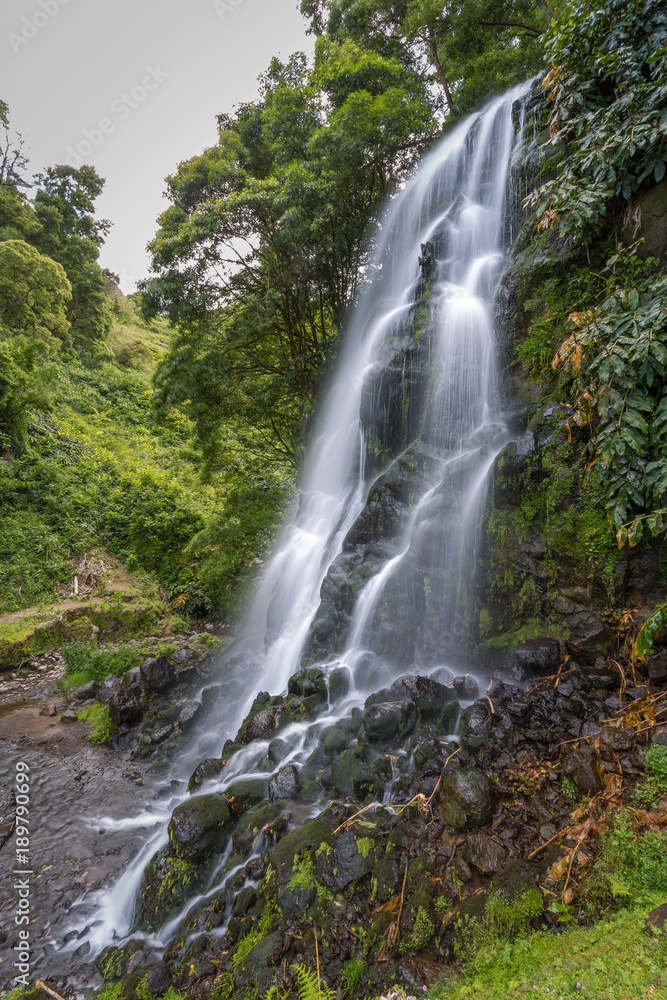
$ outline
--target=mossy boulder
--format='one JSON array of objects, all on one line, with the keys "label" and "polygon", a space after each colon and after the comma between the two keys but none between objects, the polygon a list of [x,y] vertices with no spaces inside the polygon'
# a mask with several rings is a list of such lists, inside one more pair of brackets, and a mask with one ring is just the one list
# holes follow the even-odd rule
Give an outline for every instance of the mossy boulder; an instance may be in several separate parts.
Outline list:
[{"label": "mossy boulder", "polygon": [[197,766],[190,777],[187,787],[187,792],[196,791],[206,781],[219,775],[222,769],[222,761],[218,758],[208,758],[201,761]]},{"label": "mossy boulder", "polygon": [[225,794],[229,811],[234,817],[239,818],[251,808],[267,802],[268,798],[268,780],[260,778],[246,778],[236,782],[226,790]]},{"label": "mossy boulder", "polygon": [[275,893],[278,886],[286,886],[293,874],[294,860],[297,854],[322,842],[330,832],[329,826],[323,820],[317,819],[304,824],[284,837],[273,850],[270,857],[270,864],[274,874],[274,878],[267,878],[267,888],[269,892]]},{"label": "mossy boulder", "polygon": [[168,829],[170,841],[177,855],[186,860],[200,862],[213,853],[220,852],[224,849],[232,832],[234,822],[224,793],[212,793],[187,800],[179,805],[172,814]]},{"label": "mossy boulder", "polygon": [[256,806],[244,813],[236,826],[232,835],[233,844],[236,849],[246,853],[250,850],[258,835],[264,831],[267,836],[280,837],[287,827],[287,821],[281,817],[281,807],[276,802],[264,805]]},{"label": "mossy boulder", "polygon": [[357,836],[351,829],[335,837],[326,838],[314,852],[315,872],[317,879],[335,892],[339,892],[351,883],[361,878],[372,870],[375,857],[375,844],[373,838]]},{"label": "mossy boulder", "polygon": [[180,909],[195,889],[198,880],[196,867],[192,863],[174,855],[169,844],[154,855],[144,874],[139,911],[139,921],[142,928],[149,931],[155,931]]}]

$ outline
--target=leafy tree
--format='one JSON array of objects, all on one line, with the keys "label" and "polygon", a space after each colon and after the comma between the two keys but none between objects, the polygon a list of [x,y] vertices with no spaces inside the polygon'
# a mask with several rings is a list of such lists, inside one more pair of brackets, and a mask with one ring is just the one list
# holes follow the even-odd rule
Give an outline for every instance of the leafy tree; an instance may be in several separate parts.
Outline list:
[{"label": "leafy tree", "polygon": [[71,341],[80,347],[86,347],[90,342],[104,339],[111,326],[109,305],[105,293],[107,281],[98,263],[99,250],[110,227],[109,221],[94,219],[94,202],[101,193],[104,183],[92,166],[85,165],[79,169],[64,165],[49,168],[36,178],[38,189],[34,204],[36,216],[41,228],[30,238],[40,251],[63,265],[72,287],[72,296],[68,311]]},{"label": "leafy tree", "polygon": [[333,354],[346,312],[355,298],[366,257],[368,224],[384,199],[408,175],[416,155],[433,134],[435,121],[424,89],[398,60],[366,51],[353,42],[319,42],[312,70],[301,53],[284,63],[274,59],[261,80],[261,100],[241,107],[236,116],[221,115],[218,144],[185,163],[166,181],[171,205],[160,219],[160,229],[151,244],[155,277],[144,285],[144,310],[164,311],[180,330],[171,353],[158,372],[158,403],[164,408],[175,404],[192,416],[209,465],[219,452],[220,429],[230,422],[251,432],[255,446],[274,458],[297,465],[315,390]]},{"label": "leafy tree", "polygon": [[471,111],[485,98],[527,78],[545,63],[541,38],[553,8],[536,0],[469,0],[444,4],[439,0],[301,0],[301,11],[310,18],[312,31],[340,42],[350,39],[366,48],[397,59],[411,72],[421,77],[427,74],[440,92],[439,98],[432,97],[434,107],[443,108],[448,115],[458,117]]},{"label": "leafy tree", "polygon": [[66,315],[66,307],[71,295],[71,289],[63,268],[23,241],[10,240],[0,243],[0,442],[5,450],[20,451],[26,447],[29,410],[48,407],[49,396],[49,370],[45,363],[57,346],[57,339],[66,337],[69,325]]}]

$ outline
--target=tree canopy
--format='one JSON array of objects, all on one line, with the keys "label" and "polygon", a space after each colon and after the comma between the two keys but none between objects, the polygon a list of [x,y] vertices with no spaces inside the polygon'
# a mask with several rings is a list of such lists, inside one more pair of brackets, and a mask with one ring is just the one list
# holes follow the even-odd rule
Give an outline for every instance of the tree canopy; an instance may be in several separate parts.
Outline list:
[{"label": "tree canopy", "polygon": [[425,86],[398,59],[362,49],[356,42],[320,39],[312,68],[301,53],[284,63],[275,59],[260,80],[260,100],[240,107],[235,115],[219,115],[219,143],[183,164],[167,180],[167,194],[172,204],[160,218],[160,229],[150,245],[154,277],[144,285],[145,309],[164,311],[181,331],[158,377],[161,403],[181,405],[194,419],[207,457],[212,458],[217,448],[216,427],[241,420],[264,442],[267,455],[297,464],[314,393],[330,361],[348,309],[355,298],[369,251],[369,225],[383,202],[409,174],[415,159],[435,134],[436,124]]}]

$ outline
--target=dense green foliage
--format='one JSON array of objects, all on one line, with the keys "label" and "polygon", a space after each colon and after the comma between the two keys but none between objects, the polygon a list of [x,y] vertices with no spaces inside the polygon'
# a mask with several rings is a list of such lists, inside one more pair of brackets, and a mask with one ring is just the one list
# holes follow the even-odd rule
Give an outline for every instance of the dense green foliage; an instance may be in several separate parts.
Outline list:
[{"label": "dense green foliage", "polygon": [[639,542],[644,522],[655,535],[662,530],[662,516],[667,488],[667,398],[662,394],[667,367],[667,276],[663,270],[656,270],[657,260],[642,261],[631,251],[620,251],[611,257],[604,272],[606,291],[599,305],[583,313],[573,313],[570,318],[578,328],[561,346],[553,363],[562,364],[571,372],[575,409],[574,419],[581,427],[590,424],[594,432],[589,446],[607,490],[609,515],[620,544]]},{"label": "dense green foliage", "polygon": [[349,39],[371,51],[397,59],[414,74],[428,79],[431,85],[430,96],[435,108],[453,119],[473,111],[486,98],[524,80],[545,65],[541,36],[548,23],[549,7],[526,0],[478,0],[444,5],[436,0],[301,0],[301,11],[310,18],[312,32],[343,42]]},{"label": "dense green foliage", "polygon": [[648,186],[663,179],[667,160],[667,12],[657,0],[627,5],[619,0],[597,0],[593,4],[568,7],[554,20],[546,47],[553,66],[544,83],[550,108],[549,139],[544,148],[552,176],[527,199],[537,212],[539,229],[555,228],[572,243],[606,240],[613,230],[616,246],[601,274],[589,274],[589,287],[597,292],[594,303],[572,300],[570,319],[576,329],[561,345],[552,363],[568,372],[577,425],[590,427],[589,453],[607,495],[608,517],[620,545],[638,543],[646,526],[654,535],[662,532],[667,494],[667,413],[663,391],[667,362],[667,281],[663,262],[653,258],[641,261],[636,246],[625,248],[618,242],[618,225],[635,217],[638,209],[631,200]]},{"label": "dense green foliage", "polygon": [[627,202],[644,185],[663,180],[667,156],[667,12],[661,0],[597,0],[589,5],[572,4],[554,21],[546,49],[553,66],[545,82],[550,108],[550,142],[564,151],[556,175],[539,188],[531,198],[545,226],[557,223],[561,231],[589,241],[602,225],[609,222],[615,210],[624,210]]},{"label": "dense green foliage", "polygon": [[231,425],[244,434],[260,456],[297,466],[315,393],[332,358],[347,310],[355,299],[369,251],[367,226],[386,198],[408,174],[420,150],[434,133],[435,124],[424,81],[408,71],[397,59],[364,50],[351,40],[319,39],[312,68],[299,53],[283,64],[275,58],[262,78],[260,100],[240,107],[235,116],[219,115],[219,144],[181,165],[167,183],[172,206],[161,216],[159,232],[150,245],[156,277],[145,285],[145,310],[162,310],[179,327],[179,335],[158,374],[159,403],[180,408],[194,421],[208,468],[228,459],[220,433]]}]

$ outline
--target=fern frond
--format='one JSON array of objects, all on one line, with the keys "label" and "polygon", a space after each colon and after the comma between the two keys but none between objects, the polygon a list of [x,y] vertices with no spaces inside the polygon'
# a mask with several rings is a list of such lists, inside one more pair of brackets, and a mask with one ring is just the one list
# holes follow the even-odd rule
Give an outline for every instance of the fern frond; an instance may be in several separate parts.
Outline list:
[{"label": "fern frond", "polygon": [[296,972],[298,984],[298,992],[299,1000],[336,1000],[336,995],[322,982],[318,985],[317,976],[302,964],[297,964],[292,967]]}]

